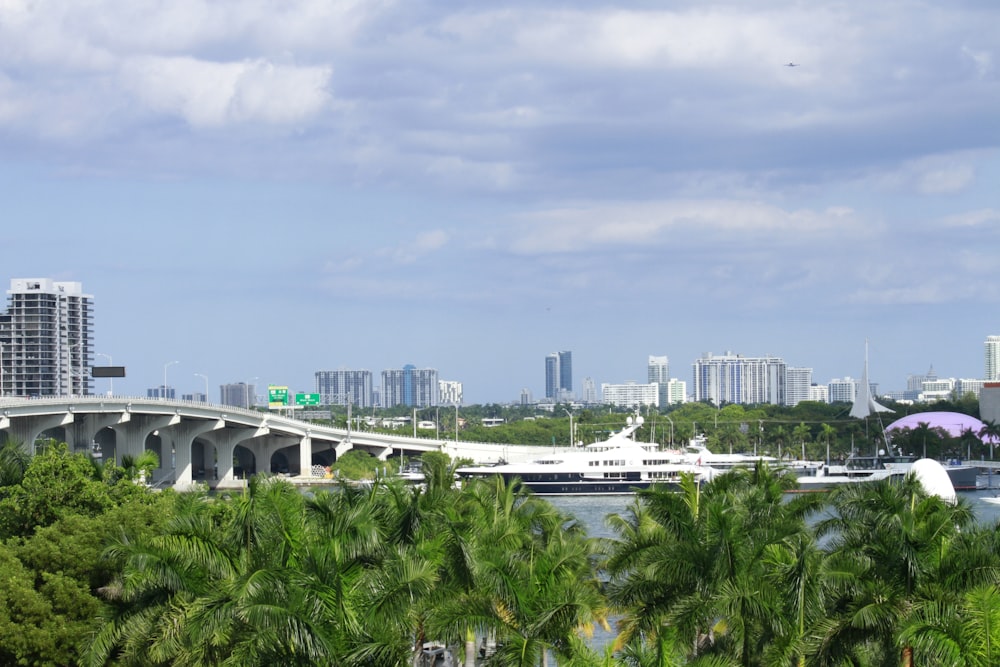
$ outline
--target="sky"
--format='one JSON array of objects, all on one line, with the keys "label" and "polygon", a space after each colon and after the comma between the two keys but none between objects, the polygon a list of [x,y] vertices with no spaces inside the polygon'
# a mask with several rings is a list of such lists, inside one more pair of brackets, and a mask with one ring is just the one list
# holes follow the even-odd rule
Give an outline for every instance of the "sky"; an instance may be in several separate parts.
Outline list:
[{"label": "sky", "polygon": [[312,392],[316,370],[370,369],[378,385],[381,371],[411,364],[464,384],[465,403],[516,402],[523,387],[544,396],[544,356],[557,350],[573,351],[574,385],[645,381],[648,355],[668,355],[672,376],[690,382],[692,362],[704,354],[780,355],[791,366],[812,367],[814,383],[861,374],[868,340],[871,380],[885,390],[905,388],[906,376],[934,369],[940,377],[982,378],[985,336],[1000,334],[1000,5],[993,0],[915,1],[793,0],[634,2],[351,0],[0,0],[0,183],[4,279],[35,277],[80,282],[95,303],[95,362],[126,366],[115,392],[142,395],[165,380],[181,394],[241,381]]}]

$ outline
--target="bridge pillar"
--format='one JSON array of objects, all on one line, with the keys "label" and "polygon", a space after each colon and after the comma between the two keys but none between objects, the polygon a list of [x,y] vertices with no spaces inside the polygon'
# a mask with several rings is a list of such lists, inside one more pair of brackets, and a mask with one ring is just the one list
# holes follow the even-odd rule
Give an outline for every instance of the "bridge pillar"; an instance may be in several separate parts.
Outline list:
[{"label": "bridge pillar", "polygon": [[73,424],[71,429],[67,428],[67,442],[74,451],[83,450],[90,453],[97,434],[102,429],[116,425],[130,419],[130,413],[123,412],[121,413],[94,413],[78,415]]},{"label": "bridge pillar", "polygon": [[195,438],[206,433],[225,428],[225,420],[219,419],[211,421],[182,421],[161,429],[161,441],[164,445],[169,444],[174,453],[174,488],[181,490],[188,490],[194,483],[192,471],[192,451]]},{"label": "bridge pillar", "polygon": [[[245,441],[268,433],[268,427],[252,428],[242,428],[230,426],[224,429],[204,434],[202,438],[212,443],[216,449],[218,465],[218,479],[215,484],[220,487],[227,486],[236,486],[236,480],[234,474],[233,458],[235,447]],[[255,449],[250,446],[251,452]]]},{"label": "bridge pillar", "polygon": [[312,442],[311,433],[307,431],[306,435],[300,438],[299,445],[299,477],[312,477]]},{"label": "bridge pillar", "polygon": [[[177,415],[152,415],[132,414],[130,419],[113,428],[116,434],[115,449],[115,463],[120,464],[122,455],[138,456],[145,450],[147,437],[155,431],[166,428],[171,425],[179,423],[182,419]],[[153,473],[153,477],[162,476],[164,471],[173,468],[171,453],[161,446],[160,457],[160,467]]]},{"label": "bridge pillar", "polygon": [[26,452],[33,454],[35,450],[35,442],[42,432],[56,427],[68,425],[74,423],[74,415],[70,412],[61,414],[25,417],[21,417],[11,420],[8,431],[12,440],[19,441]]}]

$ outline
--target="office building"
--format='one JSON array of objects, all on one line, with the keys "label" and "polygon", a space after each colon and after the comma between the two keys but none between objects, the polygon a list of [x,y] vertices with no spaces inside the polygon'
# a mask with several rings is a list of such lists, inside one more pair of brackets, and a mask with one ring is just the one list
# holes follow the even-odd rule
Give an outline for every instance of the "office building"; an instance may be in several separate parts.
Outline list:
[{"label": "office building", "polygon": [[156,387],[147,389],[147,398],[164,399],[172,400],[176,397],[175,389],[170,386],[160,385]]},{"label": "office building", "polygon": [[985,352],[985,369],[984,380],[988,382],[994,382],[1000,380],[1000,336],[994,335],[988,336],[984,344]]},{"label": "office building", "polygon": [[254,384],[248,384],[243,382],[226,384],[220,386],[220,401],[222,405],[226,405],[250,409],[254,407],[256,403],[256,389]]},{"label": "office building", "polygon": [[659,383],[659,405],[663,406],[668,404],[669,383],[670,379],[669,374],[669,362],[667,356],[657,356],[649,355],[647,365],[647,383]]},{"label": "office building", "polygon": [[602,402],[607,405],[626,408],[635,408],[639,406],[659,406],[659,383],[639,384],[633,381],[622,384],[601,383]]},{"label": "office building", "polygon": [[207,394],[200,392],[195,392],[188,394],[182,394],[182,400],[187,401],[201,403],[207,403]]},{"label": "office building", "polygon": [[451,406],[458,405],[463,405],[463,384],[458,381],[447,381],[441,380],[439,383],[439,405]]},{"label": "office building", "polygon": [[808,368],[788,367],[786,371],[786,405],[793,407],[801,402],[810,400],[812,381],[812,368]]},{"label": "office building", "polygon": [[590,377],[586,377],[583,382],[583,387],[582,402],[585,404],[598,404],[598,395],[595,381]]},{"label": "office building", "polygon": [[984,380],[972,379],[957,379],[955,385],[956,398],[960,398],[968,394],[972,394],[978,399],[986,382]]},{"label": "office building", "polygon": [[848,376],[844,378],[839,378],[833,379],[827,384],[828,394],[828,403],[834,403],[842,402],[847,403],[853,403],[857,394],[857,390],[859,381]]},{"label": "office building", "polygon": [[775,357],[745,357],[728,352],[724,355],[716,356],[709,353],[693,363],[694,401],[708,401],[717,406],[725,404],[767,404],[784,405],[786,400],[786,364],[782,359]]},{"label": "office building", "polygon": [[829,403],[829,388],[825,385],[812,385],[810,388],[809,400],[814,402]]},{"label": "office building", "polygon": [[418,369],[411,365],[407,365],[400,369],[385,370],[381,373],[383,407],[393,407],[399,405],[404,405],[414,407],[432,407],[440,405],[439,396],[439,384],[438,371],[434,369]]},{"label": "office building", "polygon": [[667,401],[667,405],[680,404],[687,402],[687,389],[686,382],[676,379],[672,379],[668,382]]},{"label": "office building", "polygon": [[315,376],[315,392],[319,394],[322,405],[346,405],[350,404],[356,407],[368,408],[374,406],[373,385],[373,377],[370,370],[348,370],[342,369],[333,371],[316,371]]},{"label": "office building", "polygon": [[545,394],[546,398],[559,402],[572,400],[572,353],[568,350],[547,355],[545,359]]},{"label": "office building", "polygon": [[80,282],[60,282],[45,278],[11,279],[6,312],[0,315],[0,396],[53,396],[86,395],[91,393],[90,370],[93,352],[93,314],[92,295],[84,294]]}]

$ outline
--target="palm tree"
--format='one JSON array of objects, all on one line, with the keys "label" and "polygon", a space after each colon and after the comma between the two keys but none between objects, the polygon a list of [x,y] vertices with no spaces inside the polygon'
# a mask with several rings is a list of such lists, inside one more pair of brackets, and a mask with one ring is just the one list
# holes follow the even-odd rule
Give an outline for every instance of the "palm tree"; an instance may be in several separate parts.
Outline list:
[{"label": "palm tree", "polygon": [[572,519],[531,494],[518,483],[508,484],[498,477],[488,480],[477,480],[463,488],[459,503],[451,509],[451,515],[442,536],[448,573],[444,578],[448,595],[429,613],[429,626],[465,643],[465,664],[474,664],[475,635],[492,637],[498,645],[490,664],[529,665],[544,664],[550,651],[562,660],[578,659],[588,651],[579,638],[596,622],[603,622],[605,604],[593,568],[595,545]]},{"label": "palm tree", "polygon": [[[759,464],[755,469],[731,471],[702,487],[687,478],[678,494],[659,488],[640,493],[625,516],[615,516],[608,520],[619,536],[607,562],[609,597],[621,614],[619,642],[622,647],[638,641],[654,648],[663,662],[680,650],[689,658],[707,655],[722,656],[742,665],[758,664],[770,645],[783,644],[789,657],[801,653],[801,632],[791,619],[812,618],[813,610],[804,611],[805,593],[815,585],[811,580],[802,582],[800,589],[785,591],[769,583],[797,568],[804,578],[813,576],[815,557],[809,554],[805,517],[822,501],[814,496],[799,496],[788,503],[783,494],[793,486],[795,479]],[[796,565],[781,549],[804,560],[810,566]]]},{"label": "palm tree", "polygon": [[21,482],[31,460],[31,455],[20,442],[13,440],[7,440],[0,449],[0,488],[17,485]]},{"label": "palm tree", "polygon": [[1000,439],[1000,423],[993,420],[985,420],[982,428],[980,428],[978,435],[983,442],[988,442],[990,449],[990,459],[994,459],[994,446]]},{"label": "palm tree", "polygon": [[817,525],[818,534],[830,540],[827,574],[828,619],[821,624],[816,648],[818,664],[836,664],[850,656],[876,656],[879,661],[901,660],[907,666],[914,664],[914,650],[921,648],[907,641],[903,629],[912,626],[916,617],[926,604],[942,600],[946,591],[964,589],[970,582],[960,583],[956,576],[994,578],[994,566],[972,568],[973,572],[954,573],[955,555],[965,553],[966,565],[974,551],[958,549],[963,534],[970,531],[974,517],[969,505],[961,500],[953,507],[934,496],[928,496],[914,477],[908,477],[902,482],[887,481],[847,486],[835,492],[833,499],[834,514]]}]

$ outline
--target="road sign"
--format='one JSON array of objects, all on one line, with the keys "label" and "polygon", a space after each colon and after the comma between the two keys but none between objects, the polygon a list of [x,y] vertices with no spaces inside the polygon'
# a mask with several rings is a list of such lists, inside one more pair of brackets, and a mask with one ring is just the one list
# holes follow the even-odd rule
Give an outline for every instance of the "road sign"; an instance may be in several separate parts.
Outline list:
[{"label": "road sign", "polygon": [[315,406],[320,405],[320,393],[297,393],[295,396],[295,402],[297,405],[310,406]]},{"label": "road sign", "polygon": [[268,404],[270,408],[281,407],[288,405],[288,386],[279,386],[269,385],[268,390]]}]

